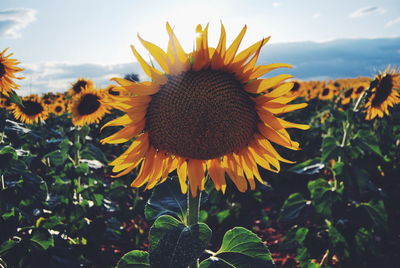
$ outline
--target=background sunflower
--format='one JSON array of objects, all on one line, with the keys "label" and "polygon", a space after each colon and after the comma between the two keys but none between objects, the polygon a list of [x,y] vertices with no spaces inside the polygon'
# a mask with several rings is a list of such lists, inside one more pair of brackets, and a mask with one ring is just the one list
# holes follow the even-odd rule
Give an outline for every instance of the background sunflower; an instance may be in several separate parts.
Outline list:
[{"label": "background sunflower", "polygon": [[80,93],[76,94],[72,97],[71,103],[69,104],[68,109],[71,114],[72,118],[72,123],[77,126],[81,126],[90,124],[95,123],[99,123],[103,116],[107,113],[109,113],[110,108],[107,104],[103,103],[103,94],[97,90],[92,87],[87,86],[82,89]]},{"label": "background sunflower", "polygon": [[35,95],[32,95],[21,98],[21,105],[12,102],[10,109],[16,119],[24,123],[29,124],[37,123],[41,120],[43,121],[48,118],[49,114],[48,106],[44,104],[39,96]]},{"label": "background sunflower", "polygon": [[16,66],[21,63],[19,62],[15,59],[10,58],[13,54],[11,53],[7,55],[6,54],[8,47],[1,52],[0,53],[0,93],[5,94],[3,95],[8,96],[11,91],[19,88],[19,84],[18,86],[13,80],[14,79],[23,79],[23,77],[17,77],[16,78],[15,73],[25,70]]}]

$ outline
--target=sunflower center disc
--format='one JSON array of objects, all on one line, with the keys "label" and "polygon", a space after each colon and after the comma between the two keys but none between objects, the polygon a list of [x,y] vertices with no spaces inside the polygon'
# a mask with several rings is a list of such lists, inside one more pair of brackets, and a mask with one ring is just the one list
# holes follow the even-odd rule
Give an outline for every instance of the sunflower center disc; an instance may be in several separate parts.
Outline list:
[{"label": "sunflower center disc", "polygon": [[62,111],[62,107],[61,106],[57,106],[55,109],[56,112],[61,112]]},{"label": "sunflower center disc", "polygon": [[371,103],[373,107],[377,107],[381,105],[389,96],[391,93],[393,85],[392,82],[392,77],[389,75],[387,75],[381,79],[377,86],[376,93]]},{"label": "sunflower center disc", "polygon": [[5,73],[5,67],[0,61],[0,78],[2,78]]},{"label": "sunflower center disc", "polygon": [[235,78],[234,74],[222,71],[212,70],[202,70],[200,71],[188,71],[176,76],[171,76],[168,80],[152,98],[148,108],[146,124],[151,144],[157,149],[184,157],[195,159],[210,159],[222,156],[229,153],[237,151],[246,146],[253,136],[256,130],[258,117],[253,102],[243,88],[242,84]]},{"label": "sunflower center disc", "polygon": [[29,101],[23,101],[22,104],[23,104],[22,109],[23,113],[29,116],[33,116],[39,114],[43,111],[43,107],[40,103],[33,101],[27,100]]},{"label": "sunflower center disc", "polygon": [[86,94],[82,99],[77,108],[80,115],[88,115],[94,113],[100,106],[99,97],[95,95],[90,94]]}]

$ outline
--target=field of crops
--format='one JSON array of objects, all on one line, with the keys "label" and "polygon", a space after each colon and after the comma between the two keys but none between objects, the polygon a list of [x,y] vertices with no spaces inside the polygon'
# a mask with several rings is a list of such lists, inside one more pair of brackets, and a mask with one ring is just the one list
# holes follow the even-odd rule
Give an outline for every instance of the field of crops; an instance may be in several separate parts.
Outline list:
[{"label": "field of crops", "polygon": [[198,27],[197,51],[186,55],[180,52],[179,43],[169,28],[170,42],[166,53],[142,40],[166,75],[145,62],[133,47],[133,52],[152,82],[141,82],[134,73],[113,80],[108,87],[100,89],[88,78],[79,78],[64,92],[49,92],[43,95],[18,96],[19,64],[5,50],[0,55],[0,188],[0,267],[137,267],[169,268],[190,267],[309,267],[400,267],[400,261],[400,73],[392,66],[372,77],[347,78],[330,81],[297,81],[288,75],[261,77],[273,69],[290,66],[282,64],[255,65],[260,49],[268,41],[263,39],[240,54],[233,49],[240,40],[226,48],[222,36],[216,49],[207,48],[206,29]]}]

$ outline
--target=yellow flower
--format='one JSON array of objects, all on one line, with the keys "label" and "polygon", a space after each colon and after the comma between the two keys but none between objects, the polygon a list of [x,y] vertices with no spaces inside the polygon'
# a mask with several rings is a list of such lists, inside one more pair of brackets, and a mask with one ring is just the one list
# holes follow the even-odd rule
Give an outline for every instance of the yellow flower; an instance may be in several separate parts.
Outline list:
[{"label": "yellow flower", "polygon": [[[73,95],[78,94],[86,87],[90,88],[94,87],[94,83],[91,80],[83,78],[79,78],[76,82],[73,83],[71,87],[68,91],[67,94],[71,96],[75,96]],[[61,95],[57,95],[58,97]]]},{"label": "yellow flower", "polygon": [[367,102],[365,106],[366,110],[366,120],[372,120],[377,116],[381,118],[385,115],[383,114],[389,115],[388,107],[393,107],[393,105],[400,103],[400,96],[398,92],[397,92],[400,88],[400,73],[394,68],[388,68],[382,73],[378,74],[375,78],[371,83],[370,88],[372,88],[372,93]]},{"label": "yellow flower", "polygon": [[333,84],[329,84],[325,86],[320,88],[320,92],[318,96],[319,99],[322,100],[329,100],[333,98],[335,94],[336,89]]},{"label": "yellow flower", "polygon": [[23,77],[17,77],[16,78],[15,73],[25,70],[16,66],[21,63],[14,59],[9,58],[13,55],[12,53],[7,55],[7,57],[5,54],[8,49],[8,48],[0,52],[0,93],[5,94],[3,95],[8,96],[10,92],[14,89],[18,89],[20,86],[16,84],[13,80],[14,79],[23,79]]},{"label": "yellow flower", "polygon": [[51,106],[51,112],[54,114],[59,116],[65,113],[66,111],[66,102],[64,100],[60,99],[57,99]]},{"label": "yellow flower", "polygon": [[290,75],[284,74],[269,78],[261,79],[263,75],[275,69],[291,65],[280,63],[266,65],[256,65],[261,49],[270,38],[263,39],[237,54],[238,49],[246,30],[246,25],[230,46],[226,47],[226,33],[222,24],[219,42],[216,48],[208,47],[207,27],[197,26],[196,31],[198,35],[195,50],[189,54],[184,51],[169,24],[165,25],[169,36],[168,48],[166,52],[157,46],[140,38],[143,45],[155,59],[163,71],[158,70],[147,63],[132,46],[132,51],[145,72],[152,80],[138,83],[118,78],[114,78],[131,96],[115,97],[112,106],[125,112],[125,115],[109,122],[103,126],[125,126],[110,137],[102,139],[103,143],[124,143],[136,138],[125,152],[111,163],[114,172],[120,172],[117,177],[126,174],[140,166],[138,175],[131,185],[137,188],[147,183],[146,189],[150,189],[167,178],[168,174],[176,169],[183,194],[187,192],[189,183],[191,194],[196,197],[198,190],[204,190],[206,169],[216,189],[224,192],[226,188],[225,172],[229,177],[242,193],[249,188],[255,189],[255,179],[264,184],[258,169],[258,165],[273,172],[280,172],[280,162],[293,163],[280,156],[271,143],[272,142],[293,150],[299,150],[299,143],[291,140],[286,128],[308,129],[308,125],[302,125],[289,122],[276,116],[305,107],[306,103],[288,104],[297,97],[287,97],[294,83],[283,83]]},{"label": "yellow flower", "polygon": [[346,105],[346,104],[350,103],[351,99],[352,99],[353,91],[354,91],[352,87],[347,89],[346,89],[343,94],[342,96],[341,103],[342,105]]},{"label": "yellow flower", "polygon": [[43,121],[47,119],[49,114],[48,107],[44,104],[39,96],[35,95],[32,95],[21,98],[22,104],[23,105],[19,105],[14,103],[11,104],[10,110],[12,110],[14,117],[24,123],[29,124],[38,123],[40,119]]},{"label": "yellow flower", "polygon": [[73,95],[72,101],[69,105],[69,111],[72,116],[72,123],[77,126],[88,125],[94,123],[99,123],[100,121],[106,113],[109,113],[110,107],[102,102],[103,94],[102,96],[101,92],[91,87],[86,86],[86,87],[82,89],[80,93]]}]

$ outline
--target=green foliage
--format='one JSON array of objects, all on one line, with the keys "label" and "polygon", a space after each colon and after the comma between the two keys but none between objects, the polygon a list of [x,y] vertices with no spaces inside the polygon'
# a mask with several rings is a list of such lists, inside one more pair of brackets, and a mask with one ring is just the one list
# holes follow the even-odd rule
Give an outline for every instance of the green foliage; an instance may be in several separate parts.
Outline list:
[{"label": "green foliage", "polygon": [[117,265],[116,268],[146,268],[150,267],[149,260],[149,253],[142,251],[137,250],[133,250],[124,255],[120,260]]},{"label": "green foliage", "polygon": [[151,228],[149,236],[150,244],[150,263],[152,268],[183,268],[195,262],[202,254],[206,248],[211,238],[211,229],[206,224],[202,223],[187,226],[171,216],[163,215],[156,220]]},{"label": "green foliage", "polygon": [[200,267],[203,268],[212,268],[219,267],[223,268],[236,267],[244,268],[259,267],[275,267],[270,253],[268,249],[257,235],[246,229],[241,227],[236,227],[226,233],[223,238],[221,248],[209,258],[201,262]]}]

